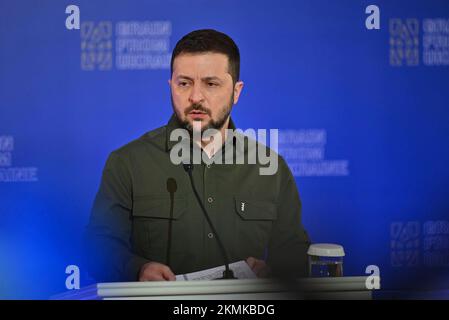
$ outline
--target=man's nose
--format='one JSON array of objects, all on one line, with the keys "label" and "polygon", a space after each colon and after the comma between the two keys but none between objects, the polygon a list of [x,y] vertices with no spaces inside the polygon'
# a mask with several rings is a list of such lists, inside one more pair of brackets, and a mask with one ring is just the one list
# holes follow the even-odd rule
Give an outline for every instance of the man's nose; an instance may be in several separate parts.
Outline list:
[{"label": "man's nose", "polygon": [[199,84],[195,84],[192,86],[192,90],[189,98],[189,102],[193,104],[198,104],[203,102],[204,101],[204,97]]}]

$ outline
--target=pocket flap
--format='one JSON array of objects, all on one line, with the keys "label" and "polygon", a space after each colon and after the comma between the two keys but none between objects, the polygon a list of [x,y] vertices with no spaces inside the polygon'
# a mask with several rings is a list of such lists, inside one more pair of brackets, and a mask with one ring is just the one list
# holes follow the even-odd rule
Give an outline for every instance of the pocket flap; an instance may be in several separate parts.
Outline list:
[{"label": "pocket flap", "polygon": [[239,196],[235,196],[235,207],[236,211],[242,219],[247,220],[276,220],[277,216],[277,212],[275,203],[269,201],[263,200],[259,200],[251,198]]}]

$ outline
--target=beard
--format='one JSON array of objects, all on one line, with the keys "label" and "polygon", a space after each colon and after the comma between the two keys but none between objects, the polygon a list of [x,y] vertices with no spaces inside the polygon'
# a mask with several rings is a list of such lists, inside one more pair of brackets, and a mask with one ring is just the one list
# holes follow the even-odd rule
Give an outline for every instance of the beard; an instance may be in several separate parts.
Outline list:
[{"label": "beard", "polygon": [[203,112],[207,114],[210,118],[207,124],[201,127],[201,134],[208,129],[212,129],[221,130],[225,124],[231,112],[233,104],[234,98],[234,92],[233,92],[228,103],[218,110],[218,113],[216,119],[212,118],[212,114],[211,111],[200,104],[191,104],[184,112],[183,117],[180,116],[176,110],[174,102],[171,96],[171,101],[173,109],[180,124],[191,133],[193,132],[193,120],[191,123],[187,118],[189,113],[194,110]]}]

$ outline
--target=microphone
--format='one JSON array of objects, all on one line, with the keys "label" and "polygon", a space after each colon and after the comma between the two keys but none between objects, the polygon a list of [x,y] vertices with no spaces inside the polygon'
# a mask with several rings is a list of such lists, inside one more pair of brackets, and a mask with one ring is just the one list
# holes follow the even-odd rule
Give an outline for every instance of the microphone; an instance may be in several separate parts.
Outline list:
[{"label": "microphone", "polygon": [[170,177],[171,178],[168,178],[166,183],[167,189],[167,190],[170,194],[170,214],[168,230],[167,248],[166,255],[166,265],[169,266],[170,264],[171,239],[173,215],[174,199],[174,193],[176,192],[177,188],[177,184],[175,179]]},{"label": "microphone", "polygon": [[227,253],[223,244],[211,221],[209,216],[197,191],[195,186],[192,174],[193,169],[193,165],[191,163],[185,164],[184,162],[183,166],[185,171],[188,173],[193,191],[197,200],[212,231],[215,236],[220,249],[224,259],[225,269],[222,277],[216,279],[238,279],[234,275],[232,270],[229,267],[229,259]]}]

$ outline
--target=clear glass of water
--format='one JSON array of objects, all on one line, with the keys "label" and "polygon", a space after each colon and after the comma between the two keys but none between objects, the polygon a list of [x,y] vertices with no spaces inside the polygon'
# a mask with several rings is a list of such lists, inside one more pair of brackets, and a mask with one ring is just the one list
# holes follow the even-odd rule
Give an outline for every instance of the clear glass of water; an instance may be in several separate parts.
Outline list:
[{"label": "clear glass of water", "polygon": [[339,277],[343,276],[343,258],[345,254],[342,246],[334,244],[322,243],[320,244],[313,244],[309,247],[308,254],[309,277]]}]

